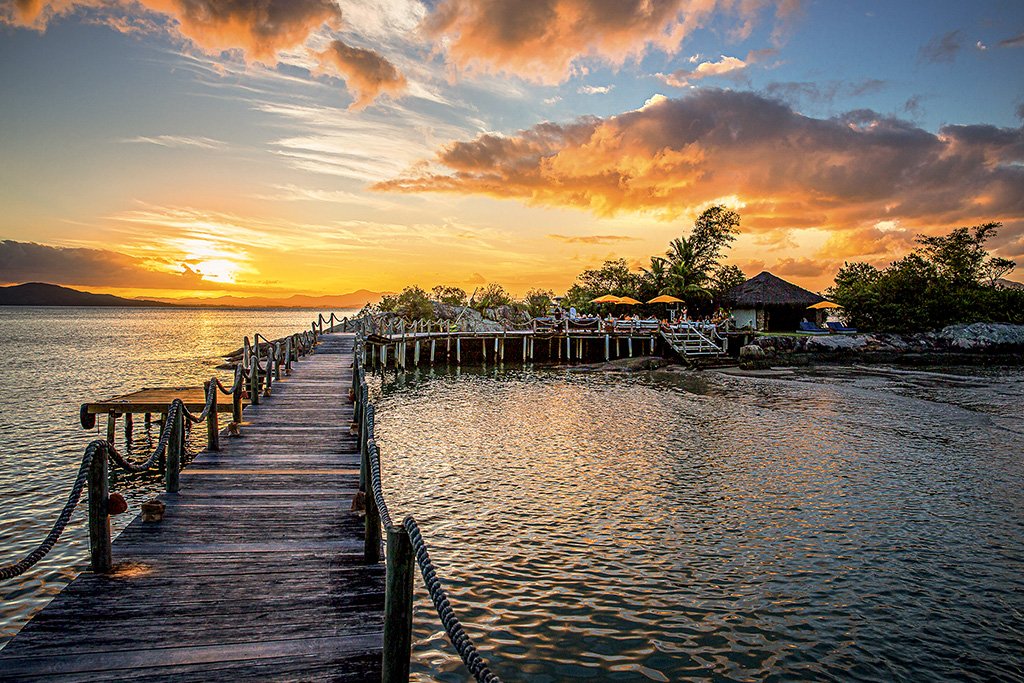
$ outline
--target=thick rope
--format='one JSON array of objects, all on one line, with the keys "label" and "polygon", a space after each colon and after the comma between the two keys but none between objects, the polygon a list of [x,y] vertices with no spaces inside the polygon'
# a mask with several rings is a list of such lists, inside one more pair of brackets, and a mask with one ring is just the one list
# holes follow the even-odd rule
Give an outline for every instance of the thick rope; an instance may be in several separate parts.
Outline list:
[{"label": "thick rope", "polygon": [[367,442],[367,453],[369,462],[371,491],[382,523],[385,528],[392,526],[393,524],[382,489],[379,450],[374,439],[374,408],[372,404],[366,404]]},{"label": "thick rope", "polygon": [[405,518],[403,525],[408,533],[426,586],[450,641],[475,679],[481,683],[501,683],[501,679],[489,669],[487,662],[479,654],[455,613],[430,558],[426,543],[414,518],[410,515]]},{"label": "thick rope", "polygon": [[107,448],[106,441],[97,440],[90,443],[86,449],[77,475],[67,500],[60,514],[47,535],[39,545],[18,562],[0,567],[0,580],[4,580],[18,576],[28,570],[45,557],[59,539],[66,527],[80,499],[87,480],[89,468],[96,453],[100,448]]},{"label": "thick rope", "polygon": [[[64,532],[78,504],[87,481],[89,468],[98,451],[102,449],[113,464],[130,474],[148,471],[158,459],[165,454],[177,415],[180,410],[184,418],[194,423],[207,419],[217,390],[227,394],[232,394],[243,386],[250,373],[239,364],[236,368],[233,386],[229,389],[216,377],[211,378],[203,411],[197,416],[192,414],[180,399],[176,399],[169,405],[165,422],[157,446],[146,461],[139,463],[130,461],[105,440],[95,440],[89,443],[84,453],[81,464],[66,502],[48,534],[38,546],[16,563],[0,566],[0,581],[18,576],[29,570],[49,553]],[[316,338],[310,332],[292,335],[298,354],[303,355],[315,346]],[[245,336],[243,343],[243,358],[259,352],[258,336],[253,338],[258,342],[253,346]],[[279,353],[271,346],[267,366],[269,375],[273,360],[278,360]],[[377,461],[376,491],[380,491],[379,472],[379,455],[374,447]],[[387,514],[386,506],[382,511]],[[380,502],[384,501],[381,493]]]}]

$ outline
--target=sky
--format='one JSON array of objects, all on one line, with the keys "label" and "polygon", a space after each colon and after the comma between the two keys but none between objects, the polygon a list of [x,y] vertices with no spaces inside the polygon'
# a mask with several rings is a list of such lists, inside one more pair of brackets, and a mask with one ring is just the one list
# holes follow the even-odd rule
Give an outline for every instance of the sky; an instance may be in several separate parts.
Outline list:
[{"label": "sky", "polygon": [[742,232],[727,257],[750,277],[764,270],[820,292],[845,261],[867,261],[882,267],[913,249],[915,236],[993,221],[1004,224],[990,249],[1021,264],[1010,278],[1024,278],[1024,1],[598,0],[0,0],[0,283],[42,281],[130,296],[277,296],[399,290],[408,284],[474,287],[497,281],[517,295],[536,287],[564,292],[579,272],[620,256],[638,269],[690,228],[701,210],[718,203],[740,212]]}]

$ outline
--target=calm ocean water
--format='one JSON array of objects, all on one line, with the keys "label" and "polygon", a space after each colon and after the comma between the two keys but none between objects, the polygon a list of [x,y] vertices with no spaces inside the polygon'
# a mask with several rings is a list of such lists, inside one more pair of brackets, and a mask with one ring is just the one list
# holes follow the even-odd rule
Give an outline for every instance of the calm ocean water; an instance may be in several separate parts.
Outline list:
[{"label": "calm ocean water", "polygon": [[[385,484],[393,514],[415,513],[458,612],[478,645],[505,680],[1024,680],[1024,427],[1021,422],[1024,376],[1019,370],[956,374],[831,368],[772,379],[737,378],[715,373],[653,373],[626,377],[553,369],[511,368],[501,371],[424,372],[374,377]],[[0,562],[14,557],[41,539],[62,503],[90,433],[77,427],[79,402],[108,393],[208,378],[222,355],[257,330],[272,338],[307,327],[310,311],[182,311],[0,308],[0,348],[8,361],[0,389]],[[21,582],[1,584],[0,638],[7,638],[84,565],[87,542],[80,518],[43,565]],[[414,674],[418,680],[464,681],[466,676],[418,582]],[[160,485],[143,481],[129,492],[136,503]]]}]

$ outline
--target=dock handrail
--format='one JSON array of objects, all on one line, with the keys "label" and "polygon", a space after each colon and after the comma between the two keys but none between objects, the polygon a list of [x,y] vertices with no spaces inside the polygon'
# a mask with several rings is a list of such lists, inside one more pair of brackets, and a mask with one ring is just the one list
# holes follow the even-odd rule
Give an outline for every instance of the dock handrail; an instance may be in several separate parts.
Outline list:
[{"label": "dock handrail", "polygon": [[[274,378],[280,378],[280,365],[285,364],[288,372],[291,362],[313,350],[324,321],[333,329],[335,320],[348,325],[348,318],[339,318],[332,312],[329,318],[319,315],[311,330],[291,335],[286,338],[287,360],[281,351],[280,340],[271,343],[261,334],[254,335],[255,344],[250,344],[248,337],[243,340],[243,355],[236,367],[233,385],[229,389],[215,376],[204,384],[206,396],[203,410],[197,415],[192,414],[178,397],[168,405],[157,446],[144,462],[134,463],[120,453],[109,439],[92,440],[87,446],[66,503],[43,541],[18,561],[0,566],[0,580],[14,578],[29,570],[47,555],[62,535],[81,499],[82,490],[87,486],[90,493],[88,517],[91,567],[95,573],[108,573],[112,569],[109,482],[107,477],[111,461],[117,468],[129,473],[147,472],[158,462],[165,473],[165,489],[169,492],[178,491],[178,477],[184,462],[186,437],[185,422],[196,423],[208,421],[208,450],[219,450],[217,420],[217,392],[233,395],[233,418],[236,423],[241,421],[243,393],[248,384],[251,403],[258,404],[260,391],[269,391]],[[266,369],[260,370],[260,336],[267,342]],[[83,428],[95,426],[95,416],[85,414],[84,405],[81,415]]]},{"label": "dock handrail", "polygon": [[362,457],[360,482],[366,505],[364,556],[369,563],[380,561],[381,525],[386,529],[388,541],[383,666],[382,681],[408,681],[411,652],[411,623],[412,591],[410,563],[414,559],[449,640],[475,679],[481,683],[502,683],[477,650],[453,609],[430,556],[426,541],[413,515],[408,515],[397,526],[391,517],[381,484],[380,451],[375,439],[375,406],[370,402],[363,360],[363,336],[357,333],[354,357],[355,369],[351,394]]}]

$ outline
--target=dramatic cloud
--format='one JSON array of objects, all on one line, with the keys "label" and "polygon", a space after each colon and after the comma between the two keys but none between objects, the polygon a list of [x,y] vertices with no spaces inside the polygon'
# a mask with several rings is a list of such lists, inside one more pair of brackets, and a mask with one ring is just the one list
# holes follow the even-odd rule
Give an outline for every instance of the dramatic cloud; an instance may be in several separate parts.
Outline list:
[{"label": "dramatic cloud", "polygon": [[557,234],[549,234],[547,237],[554,240],[569,244],[603,245],[626,241],[634,241],[639,239],[635,237],[619,235],[594,235],[572,236]]},{"label": "dramatic cloud", "polygon": [[[115,11],[133,11],[139,8],[167,16],[173,20],[175,30],[202,50],[214,54],[228,50],[242,50],[249,59],[274,65],[279,51],[298,47],[323,26],[338,28],[341,22],[341,11],[332,0],[136,0],[15,0],[13,7],[3,12],[2,19],[8,23],[42,29],[52,18],[82,8],[97,7],[114,12],[115,18],[122,16]],[[115,29],[119,23],[112,21]]]},{"label": "dramatic cloud", "polygon": [[511,73],[529,80],[550,84],[562,82],[578,69],[577,60],[590,57],[618,67],[630,58],[639,58],[652,48],[674,55],[684,38],[707,21],[713,11],[720,8],[734,15],[735,21],[747,32],[767,4],[776,4],[776,20],[783,21],[796,13],[798,3],[791,0],[771,3],[766,0],[751,0],[735,3],[720,3],[715,0],[620,0],[616,2],[593,2],[589,0],[536,0],[527,3],[520,0],[443,0],[426,21],[427,33],[441,42],[451,63],[462,70]]},{"label": "dramatic cloud", "polygon": [[161,263],[162,270],[154,269],[146,261],[116,252],[96,249],[58,247],[34,243],[5,240],[0,242],[0,283],[10,284],[39,281],[53,284],[144,289],[220,289],[222,285],[205,281],[200,274],[183,263]]},{"label": "dramatic cloud", "polygon": [[406,192],[449,192],[521,199],[531,204],[580,207],[604,216],[623,211],[651,211],[671,220],[697,208],[733,196],[746,228],[755,232],[783,228],[849,229],[883,220],[901,220],[916,228],[993,220],[1005,221],[1010,233],[1024,229],[1024,131],[987,125],[945,126],[936,135],[906,122],[861,109],[829,120],[805,117],[784,104],[752,93],[702,89],[683,99],[654,98],[643,108],[605,119],[589,117],[568,124],[544,123],[512,136],[484,134],[471,141],[451,143],[439,152],[436,165],[423,167],[423,172],[377,184],[376,189]]},{"label": "dramatic cloud", "polygon": [[[324,72],[343,77],[356,98],[352,109],[361,109],[382,93],[397,93],[405,88],[406,80],[388,60],[373,51],[350,46],[339,40],[332,40],[325,51],[309,54],[307,42],[314,36],[341,29],[343,12],[333,0],[16,0],[12,6],[0,8],[0,24],[4,23],[43,30],[53,18],[76,11],[88,11],[90,21],[99,22],[124,33],[164,31],[188,41],[199,50],[213,56],[232,51],[240,52],[247,61],[275,66],[282,52],[296,50],[313,58]],[[169,146],[179,146],[190,143],[170,140],[168,135],[152,139],[139,140]],[[375,27],[363,13],[357,15],[361,25]],[[149,16],[159,21],[148,21]]]},{"label": "dramatic cloud", "polygon": [[398,94],[406,87],[406,80],[393,64],[373,51],[350,46],[339,40],[332,40],[326,50],[316,54],[322,69],[340,75],[356,99],[351,109],[360,109],[368,105],[382,93]]},{"label": "dramatic cloud", "polygon": [[963,36],[961,30],[955,30],[935,38],[921,48],[919,52],[919,59],[923,62],[942,63],[952,63],[956,55],[963,48]]}]

